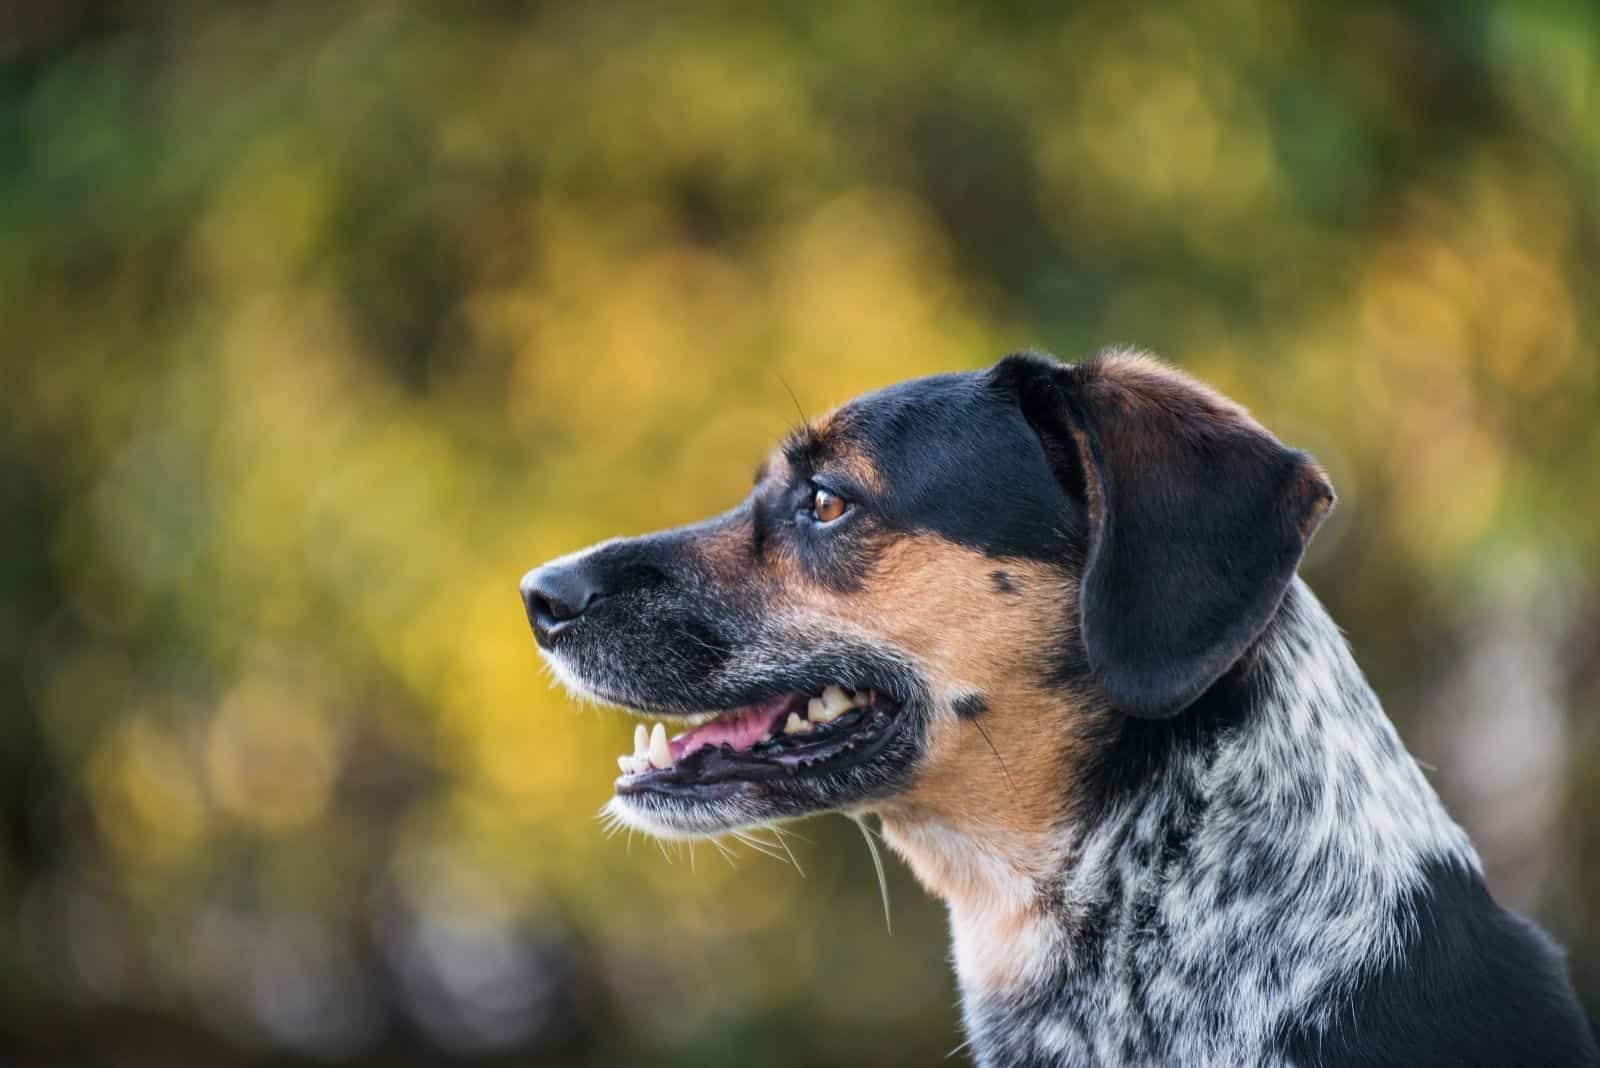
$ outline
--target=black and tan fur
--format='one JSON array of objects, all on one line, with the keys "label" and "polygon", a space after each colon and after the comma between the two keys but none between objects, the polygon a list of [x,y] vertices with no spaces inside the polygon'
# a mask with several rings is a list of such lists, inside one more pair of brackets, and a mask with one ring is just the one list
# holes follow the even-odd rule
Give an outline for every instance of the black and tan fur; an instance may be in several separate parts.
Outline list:
[{"label": "black and tan fur", "polygon": [[[1334,495],[1312,460],[1281,445],[1236,405],[1143,356],[1113,353],[1076,366],[1012,355],[987,371],[914,380],[858,399],[797,432],[761,466],[754,491],[736,509],[692,527],[603,544],[530,572],[523,589],[539,643],[560,677],[582,694],[666,717],[797,701],[831,684],[875,695],[871,707],[833,727],[740,750],[705,748],[669,767],[621,777],[611,809],[618,818],[663,836],[707,834],[825,811],[878,814],[888,840],[949,910],[971,1048],[981,1065],[1468,1065],[1600,1063],[1558,954],[1534,927],[1496,907],[1484,891],[1477,858],[1401,746],[1333,624],[1294,570]],[[813,507],[820,489],[849,504],[841,518],[822,523]]]}]

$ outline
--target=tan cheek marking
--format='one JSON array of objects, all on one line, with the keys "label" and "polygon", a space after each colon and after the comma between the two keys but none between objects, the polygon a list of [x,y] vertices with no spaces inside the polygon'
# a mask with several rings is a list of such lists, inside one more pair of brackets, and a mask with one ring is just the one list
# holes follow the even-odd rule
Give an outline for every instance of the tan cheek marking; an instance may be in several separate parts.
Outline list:
[{"label": "tan cheek marking", "polygon": [[[947,708],[965,694],[980,693],[989,709],[976,722],[942,714],[931,727],[926,761],[915,787],[899,801],[953,824],[991,827],[1013,835],[1057,827],[1067,818],[1065,784],[1083,725],[1079,714],[1082,702],[1049,677],[1063,642],[1070,640],[1076,595],[1076,582],[1065,569],[1029,560],[997,560],[932,535],[903,538],[885,551],[861,592],[839,597],[839,607],[917,658],[930,678],[938,705]],[[991,574],[1004,569],[1011,592],[997,591]],[[994,750],[977,727],[986,730]]]},{"label": "tan cheek marking", "polygon": [[[849,632],[911,654],[928,677],[940,712],[930,726],[924,760],[910,789],[878,806],[889,837],[931,892],[948,902],[953,914],[977,917],[993,937],[1016,936],[1029,922],[1038,902],[1030,888],[1060,869],[1059,831],[1071,816],[1070,770],[1082,758],[1100,711],[1091,695],[1071,694],[1049,676],[1064,641],[1070,640],[1076,595],[1076,578],[1062,568],[1024,559],[997,560],[932,535],[905,536],[885,548],[859,591],[844,593],[793,588],[789,613],[799,629]],[[978,718],[994,749],[973,722],[960,720],[949,708],[957,698],[977,692],[989,709]],[[1010,589],[997,589],[993,573],[1003,569]]]},{"label": "tan cheek marking", "polygon": [[[1064,865],[1062,827],[1072,816],[1071,770],[1083,757],[1105,709],[1091,696],[1071,693],[1049,677],[1063,642],[1071,640],[1078,584],[1068,569],[1021,559],[993,559],[933,535],[901,536],[884,546],[859,589],[841,592],[810,583],[788,554],[774,554],[754,573],[748,554],[749,526],[717,535],[702,550],[723,581],[757,581],[769,591],[768,609],[797,631],[853,638],[914,657],[933,689],[936,711],[916,778],[907,790],[877,806],[889,842],[905,857],[928,890],[948,904],[955,927],[955,949],[964,985],[1001,989],[1028,982],[1052,925],[1044,922],[1039,887]],[[994,750],[974,722],[960,720],[951,709],[957,698],[980,693],[987,708],[979,720]],[[1005,572],[1004,589],[994,581],[995,571]]]}]

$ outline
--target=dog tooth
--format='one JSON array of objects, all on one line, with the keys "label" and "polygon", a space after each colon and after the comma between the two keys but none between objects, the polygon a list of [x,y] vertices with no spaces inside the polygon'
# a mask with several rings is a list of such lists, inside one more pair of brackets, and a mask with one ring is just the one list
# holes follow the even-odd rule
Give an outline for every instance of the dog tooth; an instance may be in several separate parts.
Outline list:
[{"label": "dog tooth", "polygon": [[814,697],[807,702],[807,719],[813,722],[826,722],[833,717],[829,715],[827,706],[822,698]]},{"label": "dog tooth", "polygon": [[828,719],[834,719],[852,706],[851,698],[838,686],[829,686],[822,692],[822,701],[828,713]]},{"label": "dog tooth", "polygon": [[631,773],[632,761],[631,755],[620,755],[617,759],[619,769],[622,773],[627,774]]},{"label": "dog tooth", "polygon": [[643,724],[636,724],[634,735],[634,756],[643,756],[648,753],[649,743],[649,732]]},{"label": "dog tooth", "polygon": [[803,720],[794,712],[790,712],[783,729],[785,735],[790,735],[808,732],[811,728],[810,722]]},{"label": "dog tooth", "polygon": [[656,723],[653,728],[649,738],[648,763],[658,769],[664,769],[672,766],[673,762],[664,727],[661,723]]},{"label": "dog tooth", "polygon": [[864,707],[870,704],[870,697],[868,691],[858,691],[850,695],[850,705],[853,707]]},{"label": "dog tooth", "polygon": [[763,744],[770,741],[772,737],[771,731],[767,732],[763,732],[757,739],[757,744]]}]

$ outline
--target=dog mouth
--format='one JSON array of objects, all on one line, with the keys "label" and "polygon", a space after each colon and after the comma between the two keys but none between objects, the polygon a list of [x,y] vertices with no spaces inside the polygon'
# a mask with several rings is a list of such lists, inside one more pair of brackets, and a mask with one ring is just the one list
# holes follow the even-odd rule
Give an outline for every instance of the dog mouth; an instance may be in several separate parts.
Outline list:
[{"label": "dog mouth", "polygon": [[879,690],[833,684],[816,693],[788,692],[735,708],[694,717],[694,726],[669,738],[663,725],[635,725],[633,753],[617,757],[621,773],[615,784],[617,795],[697,793],[708,787],[810,777],[839,771],[870,760],[878,754],[899,727],[901,706]]}]

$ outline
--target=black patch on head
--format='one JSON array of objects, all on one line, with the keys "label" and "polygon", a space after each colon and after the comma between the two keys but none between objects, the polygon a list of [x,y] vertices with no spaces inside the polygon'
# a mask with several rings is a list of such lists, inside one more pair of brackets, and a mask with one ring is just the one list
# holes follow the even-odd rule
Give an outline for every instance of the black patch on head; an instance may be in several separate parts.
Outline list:
[{"label": "black patch on head", "polygon": [[1326,1015],[1333,1023],[1325,1030],[1298,1023],[1279,1036],[1283,1053],[1292,1063],[1358,1065],[1370,1068],[1496,1068],[1508,1065],[1600,1065],[1600,1048],[1572,989],[1557,949],[1530,923],[1500,908],[1490,897],[1479,875],[1452,860],[1438,859],[1424,866],[1423,884],[1397,905],[1388,923],[1405,934],[1405,944],[1392,963],[1368,975]]},{"label": "black patch on head", "polygon": [[992,586],[997,593],[1004,595],[1014,595],[1020,592],[1009,574],[1003,570],[994,570],[990,575]]},{"label": "black patch on head", "polygon": [[935,376],[906,382],[863,396],[842,408],[829,425],[829,436],[846,439],[870,458],[883,489],[866,503],[890,529],[932,533],[989,555],[1061,562],[1070,549],[1072,536],[1083,531],[1083,510],[1061,493],[1041,445],[1015,405],[995,391],[983,371]]},{"label": "black patch on head", "polygon": [[953,703],[952,708],[958,717],[964,719],[975,719],[985,714],[989,709],[983,696],[978,693],[969,693],[958,697]]}]

